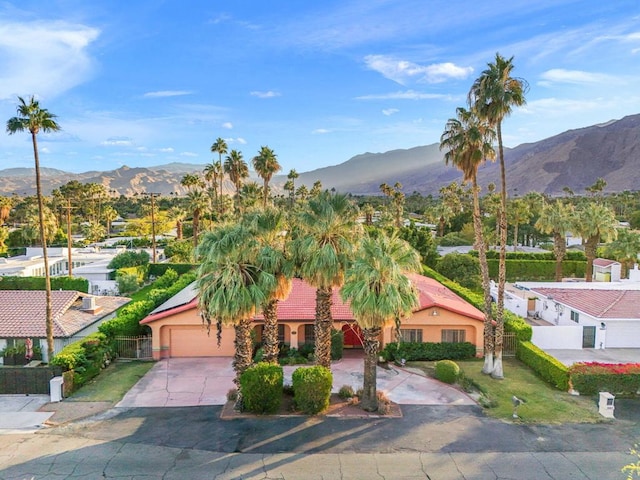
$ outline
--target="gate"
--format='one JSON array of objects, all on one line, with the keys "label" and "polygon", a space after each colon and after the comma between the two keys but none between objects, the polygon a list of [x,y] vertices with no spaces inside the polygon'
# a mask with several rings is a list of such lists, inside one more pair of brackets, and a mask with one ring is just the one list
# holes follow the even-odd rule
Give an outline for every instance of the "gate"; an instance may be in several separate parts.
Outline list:
[{"label": "gate", "polygon": [[151,336],[139,336],[135,337],[119,336],[114,337],[114,343],[116,351],[118,357],[124,359],[152,359],[152,345]]},{"label": "gate", "polygon": [[516,334],[512,333],[505,333],[503,336],[503,357],[515,357],[516,355],[518,340]]}]

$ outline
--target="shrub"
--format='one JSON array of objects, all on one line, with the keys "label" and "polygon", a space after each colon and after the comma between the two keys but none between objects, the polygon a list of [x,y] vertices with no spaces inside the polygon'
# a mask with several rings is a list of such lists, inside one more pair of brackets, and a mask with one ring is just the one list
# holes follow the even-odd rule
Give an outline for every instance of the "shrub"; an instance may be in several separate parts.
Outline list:
[{"label": "shrub", "polygon": [[50,364],[61,366],[64,370],[74,370],[73,383],[75,388],[80,387],[93,378],[107,365],[112,355],[112,350],[107,338],[103,333],[96,332],[79,341],[70,344],[65,347],[51,360]]},{"label": "shrub", "polygon": [[140,266],[149,264],[150,256],[146,251],[142,250],[138,252],[132,251],[128,251],[121,253],[117,255],[112,259],[108,265],[108,268],[115,269],[117,270],[122,268]]},{"label": "shrub", "polygon": [[355,392],[353,388],[349,385],[343,385],[340,389],[338,393],[339,398],[343,399],[344,400],[349,399],[355,396]]},{"label": "shrub", "polygon": [[450,360],[442,360],[435,363],[435,375],[436,379],[445,383],[451,384],[455,383],[458,378],[460,374],[460,368],[457,363]]},{"label": "shrub", "polygon": [[[45,290],[45,277],[29,277],[3,276],[0,285],[0,290]],[[67,290],[88,293],[89,288],[89,284],[88,280],[81,278],[63,276],[65,277],[51,277],[51,286],[52,290]]]},{"label": "shrub", "polygon": [[237,401],[238,397],[238,390],[235,388],[231,388],[227,393],[226,397],[228,402],[233,402]]},{"label": "shrub", "polygon": [[168,268],[157,280],[154,284],[154,287],[158,289],[164,289],[168,288],[178,280],[179,276],[177,272],[173,268]]},{"label": "shrub", "polygon": [[388,415],[391,411],[391,401],[383,391],[377,390],[377,397],[378,405],[377,412],[381,415]]},{"label": "shrub", "polygon": [[567,391],[569,387],[569,371],[567,367],[559,361],[546,353],[530,342],[520,342],[516,354],[517,358],[528,366],[539,376],[548,383],[563,391]]},{"label": "shrub", "polygon": [[283,370],[281,366],[269,363],[261,362],[254,366],[250,367],[241,374],[240,379],[240,390],[242,394],[243,405],[246,410],[256,413],[273,413],[277,411],[281,404],[283,389]]},{"label": "shrub", "polygon": [[437,262],[436,267],[437,271],[450,279],[455,281],[464,287],[471,289],[478,289],[481,287],[480,268],[479,260],[469,255],[456,253],[451,253],[440,258]]},{"label": "shrub", "polygon": [[601,391],[606,391],[618,395],[636,395],[640,390],[640,364],[608,364],[593,362],[588,363],[578,363],[573,365],[569,370],[571,386],[583,395],[594,395]]},{"label": "shrub", "polygon": [[406,342],[391,342],[386,345],[380,354],[386,361],[404,359],[408,361],[415,361],[422,360],[427,361],[448,360],[461,360],[475,357],[476,351],[476,347],[469,342],[458,343]]},{"label": "shrub", "polygon": [[[172,269],[181,276],[194,270],[197,265],[185,263],[156,263],[154,264],[149,264],[148,269],[149,275],[155,277],[159,277],[165,274],[167,270]],[[192,243],[189,241],[190,245]]]},{"label": "shrub", "polygon": [[327,368],[322,366],[314,366],[312,367],[305,367],[296,369],[292,375],[292,381],[294,392],[294,400],[296,407],[306,414],[316,414],[328,408],[330,402],[330,398],[333,379],[331,371]]},{"label": "shrub", "polygon": [[344,341],[344,333],[340,330],[332,329],[331,338],[331,360],[338,360],[343,357]]},{"label": "shrub", "polygon": [[123,295],[129,294],[134,292],[138,290],[140,284],[137,275],[133,274],[129,274],[118,272],[116,277],[116,281],[119,293]]}]

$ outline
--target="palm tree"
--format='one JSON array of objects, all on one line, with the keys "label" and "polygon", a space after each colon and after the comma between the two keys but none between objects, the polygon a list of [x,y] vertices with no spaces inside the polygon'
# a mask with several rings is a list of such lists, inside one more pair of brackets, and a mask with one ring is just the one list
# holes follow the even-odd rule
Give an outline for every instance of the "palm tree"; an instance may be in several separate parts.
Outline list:
[{"label": "palm tree", "polygon": [[4,225],[4,224],[9,217],[13,203],[12,199],[9,197],[0,196],[0,226]]},{"label": "palm tree", "polygon": [[267,299],[264,291],[271,291],[275,282],[275,276],[266,274],[256,266],[255,250],[255,242],[251,233],[242,225],[234,225],[220,227],[203,235],[203,240],[196,251],[196,257],[200,265],[197,271],[196,287],[198,291],[199,307],[204,320],[209,326],[215,322],[220,343],[222,325],[234,326],[235,333],[235,351],[233,365],[236,375],[234,382],[240,388],[239,379],[241,374],[251,365],[253,349],[251,334],[251,323],[257,308],[265,303]]},{"label": "palm tree", "polygon": [[511,77],[513,66],[513,57],[507,60],[496,52],[495,63],[488,63],[488,68],[475,80],[468,95],[468,103],[478,116],[496,130],[498,145],[498,156],[500,164],[501,182],[501,209],[499,214],[500,247],[497,309],[496,316],[496,341],[495,348],[496,360],[492,375],[496,378],[503,378],[502,354],[504,326],[504,294],[506,279],[506,260],[507,226],[506,210],[507,206],[506,185],[506,171],[504,159],[504,149],[502,135],[502,122],[505,117],[509,116],[514,106],[521,106],[526,103],[525,95],[529,85],[522,79]]},{"label": "palm tree", "polygon": [[228,146],[224,139],[218,137],[211,147],[211,152],[218,153],[219,157],[217,164],[220,173],[219,180],[219,214],[222,216],[224,212],[222,199],[224,178],[225,173],[222,160],[222,155],[226,155],[228,151]]},{"label": "palm tree", "polygon": [[18,97],[17,116],[8,119],[6,129],[9,134],[13,134],[27,130],[31,135],[34,155],[36,182],[40,229],[40,237],[42,245],[45,274],[46,306],[46,328],[48,360],[52,360],[54,352],[53,329],[51,286],[47,252],[47,245],[45,233],[44,203],[41,184],[37,136],[39,132],[53,132],[61,129],[55,119],[56,115],[50,113],[47,109],[41,108],[38,101],[32,96],[27,103],[22,97]]},{"label": "palm tree", "polygon": [[[39,210],[36,205],[29,205],[25,213],[25,219],[26,224],[22,230],[22,237],[31,244],[37,244],[39,240],[41,243],[40,232],[40,227],[41,223]],[[51,209],[46,205],[44,205],[43,210],[44,225],[45,243],[48,245],[52,243],[56,236],[58,229],[58,221],[57,217]]]},{"label": "palm tree", "polygon": [[597,247],[600,241],[609,242],[617,238],[617,230],[618,222],[612,209],[602,204],[590,202],[577,210],[574,219],[574,228],[578,234],[582,237],[585,249],[585,254],[587,258],[586,275],[586,281],[591,283],[593,276],[593,262],[596,256],[597,251]]},{"label": "palm tree", "polygon": [[273,150],[266,146],[262,146],[259,152],[259,154],[252,159],[252,163],[255,170],[259,177],[263,179],[263,208],[266,208],[269,194],[269,183],[275,173],[280,171],[281,167]]},{"label": "palm tree", "polygon": [[508,217],[508,223],[512,223],[514,231],[513,246],[513,251],[516,252],[518,243],[518,236],[519,224],[528,223],[532,215],[530,204],[523,199],[517,198],[510,202],[510,207],[507,211]]},{"label": "palm tree", "polygon": [[298,177],[299,179],[299,175],[295,169],[291,169],[287,176],[288,180],[289,181],[287,183],[291,182],[290,186],[290,190],[291,206],[293,208],[295,201],[295,192],[296,194],[295,181]]},{"label": "palm tree", "polygon": [[535,224],[535,228],[543,233],[552,235],[554,243],[554,255],[556,259],[555,278],[555,282],[561,282],[563,277],[562,263],[566,254],[566,233],[571,229],[574,211],[573,205],[563,203],[560,199],[554,202],[543,206],[539,217]]},{"label": "palm tree", "polygon": [[486,253],[487,245],[484,237],[477,179],[478,168],[487,160],[495,160],[495,151],[492,145],[495,138],[495,133],[487,123],[480,121],[473,111],[458,107],[456,111],[456,118],[449,119],[440,141],[440,150],[446,149],[444,159],[447,164],[451,163],[463,173],[464,182],[471,182],[473,203],[473,222],[475,238],[475,243],[474,247],[478,252],[482,281],[484,304],[484,360],[483,373],[489,374],[493,371],[494,339],[493,333],[492,302],[490,291],[490,282],[489,271]]},{"label": "palm tree", "polygon": [[198,244],[198,238],[200,227],[200,219],[203,213],[205,212],[208,205],[208,199],[201,190],[192,190],[187,195],[187,199],[190,211],[192,212],[192,218],[193,240],[194,248],[196,248]]},{"label": "palm tree", "polygon": [[175,221],[176,235],[176,240],[182,240],[183,236],[183,223],[185,219],[186,215],[186,211],[183,207],[179,205],[174,205],[169,211],[169,216]]},{"label": "palm tree", "polygon": [[220,202],[218,198],[218,194],[219,182],[220,176],[223,175],[222,167],[221,163],[217,162],[213,162],[206,165],[203,171],[205,180],[209,183],[209,187],[207,190],[210,195],[211,199],[211,209],[215,206],[219,208]]},{"label": "palm tree", "polygon": [[376,374],[381,332],[384,327],[394,322],[398,323],[400,318],[410,313],[418,304],[418,293],[405,273],[419,271],[421,267],[419,254],[406,242],[395,235],[388,237],[382,233],[364,236],[354,262],[347,270],[345,282],[341,290],[342,299],[350,302],[350,306],[355,318],[363,333],[363,344],[365,355],[363,384],[362,409],[369,411],[376,411],[378,407],[376,384],[377,378]]},{"label": "palm tree", "polygon": [[333,195],[326,191],[309,200],[306,209],[301,212],[298,218],[298,231],[292,247],[298,268],[299,275],[308,283],[316,288],[316,310],[314,327],[316,364],[330,368],[331,330],[333,324],[331,310],[333,288],[342,286],[346,269],[353,256],[356,242],[360,231],[356,222],[358,211],[346,196],[341,194]]},{"label": "palm tree", "polygon": [[617,239],[605,247],[607,254],[611,256],[621,263],[622,267],[622,277],[626,278],[629,270],[633,268],[638,261],[638,255],[640,251],[640,233],[625,228],[619,230]]},{"label": "palm tree", "polygon": [[204,183],[198,174],[185,174],[181,179],[180,184],[187,189],[188,192],[191,192],[195,190],[198,190],[204,187]]},{"label": "palm tree", "polygon": [[263,197],[263,189],[258,183],[253,181],[250,181],[242,185],[239,194],[239,203],[242,211],[253,208],[260,204]]},{"label": "palm tree", "polygon": [[112,206],[108,205],[103,210],[103,216],[106,222],[106,232],[107,238],[110,238],[111,229],[111,225],[114,220],[118,217],[118,213]]},{"label": "palm tree", "polygon": [[240,210],[240,190],[244,181],[249,175],[248,165],[244,160],[241,152],[232,149],[229,154],[225,159],[223,168],[225,173],[228,175],[236,190],[235,203],[235,208],[238,213]]}]

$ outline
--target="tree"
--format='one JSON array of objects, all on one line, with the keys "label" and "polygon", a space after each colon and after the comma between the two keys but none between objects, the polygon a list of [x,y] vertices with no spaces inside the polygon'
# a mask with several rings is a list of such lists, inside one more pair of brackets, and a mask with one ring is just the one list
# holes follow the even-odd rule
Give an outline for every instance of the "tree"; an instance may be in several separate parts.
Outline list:
[{"label": "tree", "polygon": [[185,174],[181,179],[180,184],[187,189],[187,192],[191,192],[195,190],[201,190],[204,186],[203,181],[198,174]]},{"label": "tree", "polygon": [[622,267],[622,277],[626,278],[628,271],[633,268],[638,261],[638,255],[640,252],[640,233],[632,231],[626,228],[618,230],[618,235],[616,239],[605,247],[608,256],[612,257],[621,263]]},{"label": "tree", "polygon": [[499,216],[500,245],[498,291],[496,318],[495,349],[495,363],[492,375],[497,378],[503,378],[502,353],[504,326],[504,294],[506,279],[507,220],[506,216],[507,200],[506,172],[502,134],[502,121],[511,114],[513,107],[521,106],[526,103],[525,96],[528,86],[525,80],[512,77],[513,63],[513,57],[506,59],[496,52],[495,63],[488,63],[488,68],[475,80],[468,95],[468,103],[481,120],[486,121],[491,127],[495,128],[498,142],[498,156],[500,165],[501,187],[501,208]]},{"label": "tree", "polygon": [[406,242],[394,234],[390,238],[380,232],[375,235],[367,235],[361,242],[354,262],[346,271],[345,283],[341,290],[343,300],[348,301],[355,318],[363,333],[363,344],[365,355],[363,384],[362,409],[369,411],[376,411],[378,407],[376,384],[377,377],[376,373],[379,350],[379,339],[382,328],[394,322],[399,326],[400,318],[411,313],[412,309],[418,305],[418,293],[406,273],[419,271],[421,266],[418,253]]},{"label": "tree", "polygon": [[574,218],[574,230],[582,237],[587,259],[586,274],[586,281],[591,283],[593,276],[593,262],[596,256],[597,251],[597,247],[600,241],[609,242],[617,238],[617,230],[618,222],[612,209],[602,204],[589,202],[578,209]]},{"label": "tree", "polygon": [[232,149],[231,151],[224,161],[224,172],[228,175],[236,190],[235,201],[235,206],[236,212],[240,212],[240,192],[243,182],[249,176],[248,165],[244,160],[241,152]]},{"label": "tree", "polygon": [[114,220],[118,217],[118,212],[111,206],[109,205],[103,208],[103,217],[105,218],[106,226],[106,233],[108,239],[111,233],[111,225]]},{"label": "tree", "polygon": [[50,113],[47,109],[41,108],[38,101],[32,96],[27,103],[22,97],[18,97],[17,116],[8,119],[6,129],[9,134],[14,134],[18,132],[27,131],[31,134],[35,164],[36,186],[38,205],[40,229],[40,237],[42,245],[45,274],[46,318],[47,351],[49,362],[53,357],[54,351],[52,305],[51,285],[46,242],[44,212],[44,202],[41,184],[39,154],[37,142],[37,136],[39,132],[54,132],[61,129],[56,120],[56,115]]},{"label": "tree", "polygon": [[555,282],[561,282],[563,277],[562,263],[566,254],[566,234],[571,229],[573,219],[574,209],[571,204],[565,204],[560,200],[556,200],[555,202],[544,205],[537,221],[536,220],[535,228],[542,232],[553,236],[554,248],[554,255],[556,259]]},{"label": "tree", "polygon": [[10,197],[0,196],[0,226],[4,225],[8,219],[10,215],[11,209],[13,205],[13,201]]},{"label": "tree", "polygon": [[228,147],[224,139],[218,137],[211,147],[211,152],[218,153],[219,157],[217,164],[217,168],[219,171],[219,198],[218,196],[219,204],[218,206],[219,210],[219,214],[222,216],[224,213],[224,205],[222,201],[223,190],[223,186],[225,173],[223,164],[222,159],[222,155],[227,155]]},{"label": "tree", "polygon": [[269,183],[275,173],[280,171],[281,167],[273,150],[266,146],[262,146],[257,156],[253,157],[252,162],[254,168],[259,177],[263,179],[263,208],[266,208],[269,195]]},{"label": "tree", "polygon": [[508,217],[508,223],[512,223],[514,231],[513,246],[513,251],[516,252],[518,243],[518,235],[519,225],[528,222],[532,215],[530,204],[519,198],[510,202],[510,205],[507,211]]},{"label": "tree", "polygon": [[[39,210],[36,205],[32,205],[27,208],[25,220],[26,224],[22,229],[22,236],[30,245],[37,244],[39,240],[41,244],[40,231],[41,220],[40,217]],[[58,225],[56,216],[48,206],[44,204],[43,208],[44,228],[45,241],[47,245],[51,244],[55,238],[58,230]]]},{"label": "tree", "polygon": [[208,205],[208,201],[202,190],[192,190],[187,195],[187,199],[190,211],[192,212],[193,240],[194,248],[196,248],[198,244],[198,238],[200,227],[200,219],[203,213],[205,212]]},{"label": "tree", "polygon": [[356,222],[358,211],[344,194],[332,195],[326,191],[315,197],[311,198],[306,207],[298,216],[298,229],[292,248],[298,269],[298,274],[308,283],[316,288],[316,310],[314,327],[316,364],[330,368],[331,330],[333,324],[331,310],[333,289],[342,286],[346,269],[353,256],[356,242],[360,231]]},{"label": "tree", "polygon": [[216,206],[219,212],[220,202],[218,196],[219,180],[221,175],[223,175],[222,164],[217,162],[213,162],[206,165],[203,171],[205,180],[209,183],[209,187],[206,191],[210,194],[211,200],[211,210]]},{"label": "tree", "polygon": [[[436,266],[436,270],[443,275],[464,287],[474,290],[478,289],[481,285],[481,273],[479,260],[468,254],[462,254],[453,252],[439,258]],[[485,355],[491,355],[491,352],[485,352]],[[491,318],[491,313],[488,314],[489,318]],[[491,373],[490,371],[484,373]]]},{"label": "tree", "polygon": [[477,175],[479,167],[488,160],[495,160],[495,151],[492,145],[495,138],[495,131],[485,122],[481,121],[474,112],[460,107],[456,112],[456,118],[449,119],[440,141],[440,149],[445,151],[445,163],[451,163],[463,173],[464,182],[471,182],[471,186],[473,202],[473,223],[475,240],[474,247],[478,252],[484,303],[484,360],[483,372],[490,375],[494,369],[494,342],[492,308],[492,300],[490,292],[490,281],[488,264],[486,255],[487,245],[483,231],[482,216],[480,208],[479,189],[477,182]]},{"label": "tree", "polygon": [[295,169],[291,169],[287,176],[288,180],[288,182],[291,182],[290,186],[290,190],[291,207],[293,208],[295,201],[295,192],[296,194],[295,181],[298,177],[299,179],[299,175]]}]

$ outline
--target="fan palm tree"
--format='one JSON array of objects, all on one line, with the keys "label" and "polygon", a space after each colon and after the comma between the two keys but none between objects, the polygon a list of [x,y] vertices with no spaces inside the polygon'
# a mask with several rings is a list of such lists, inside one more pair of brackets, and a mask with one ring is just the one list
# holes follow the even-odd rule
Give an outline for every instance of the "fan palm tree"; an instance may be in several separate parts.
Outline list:
[{"label": "fan palm tree", "polygon": [[611,256],[621,263],[622,267],[622,277],[625,279],[629,271],[638,261],[638,255],[640,251],[640,233],[625,228],[618,231],[618,235],[616,240],[606,246],[606,253]]},{"label": "fan palm tree", "polygon": [[508,223],[512,224],[514,230],[513,247],[513,251],[517,252],[519,224],[528,223],[532,215],[530,204],[523,199],[518,198],[511,201],[507,211],[508,217]]},{"label": "fan palm tree", "polygon": [[360,230],[356,222],[358,211],[344,194],[332,195],[326,191],[309,200],[306,209],[301,212],[298,218],[298,229],[292,247],[298,268],[299,275],[308,283],[316,288],[316,309],[314,327],[316,364],[329,368],[331,359],[331,329],[333,325],[331,310],[333,288],[340,288],[344,281],[345,270],[353,256]]},{"label": "fan palm tree", "polygon": [[354,262],[346,271],[345,283],[341,290],[341,297],[346,301],[350,301],[350,306],[355,318],[363,333],[363,344],[365,355],[363,384],[362,409],[369,411],[376,411],[378,407],[376,376],[381,330],[395,321],[397,326],[401,317],[410,313],[418,304],[418,293],[406,273],[419,271],[421,267],[419,253],[395,234],[390,237],[380,233],[365,236],[360,245]]},{"label": "fan palm tree", "polygon": [[574,219],[574,230],[582,237],[585,249],[585,254],[587,258],[586,275],[586,281],[591,282],[593,278],[593,262],[596,256],[598,244],[602,241],[607,242],[611,242],[617,238],[617,230],[618,222],[615,217],[614,211],[609,207],[599,203],[589,202],[577,210]]},{"label": "fan palm tree", "polygon": [[458,107],[456,118],[449,119],[440,141],[440,149],[445,151],[445,160],[447,164],[451,163],[463,173],[463,181],[471,183],[473,203],[473,222],[475,238],[475,243],[474,247],[478,252],[481,273],[484,303],[484,360],[483,373],[490,374],[493,370],[494,339],[493,335],[492,300],[490,292],[490,282],[489,271],[486,253],[487,245],[484,237],[477,179],[478,168],[487,160],[495,160],[495,151],[492,145],[495,138],[495,133],[487,123],[480,121],[473,111]]},{"label": "fan palm tree", "polygon": [[186,217],[186,210],[180,205],[176,205],[170,208],[169,215],[175,222],[176,234],[176,240],[182,240],[183,236],[183,223]]},{"label": "fan palm tree", "polygon": [[560,200],[556,200],[555,202],[544,205],[542,209],[539,217],[535,224],[535,228],[543,233],[552,235],[554,243],[554,255],[556,260],[555,277],[555,282],[561,282],[563,277],[562,263],[566,254],[566,234],[572,227],[574,209],[573,205],[564,203]]},{"label": "fan palm tree", "polygon": [[189,208],[192,213],[193,240],[194,248],[196,248],[198,244],[198,238],[200,226],[200,219],[203,213],[205,212],[208,205],[208,200],[202,190],[192,190],[187,195],[187,199]]},{"label": "fan palm tree", "polygon": [[254,168],[259,177],[263,179],[263,208],[266,208],[269,195],[269,184],[274,174],[280,171],[281,167],[273,150],[266,146],[262,146],[257,156],[253,157],[252,162]]},{"label": "fan palm tree", "polygon": [[218,198],[219,178],[223,174],[222,167],[221,163],[215,162],[206,165],[203,171],[205,180],[209,183],[209,187],[207,190],[210,195],[211,199],[211,207],[217,207],[219,208],[220,202]]},{"label": "fan palm tree", "polygon": [[211,152],[218,153],[219,157],[217,164],[217,168],[219,171],[219,206],[218,204],[219,214],[222,216],[224,212],[224,205],[222,201],[223,190],[223,186],[225,173],[223,165],[222,156],[227,154],[228,150],[228,146],[224,139],[218,137],[211,147]]},{"label": "fan palm tree", "polygon": [[234,186],[236,191],[235,200],[235,206],[236,212],[240,212],[240,192],[243,182],[249,175],[248,165],[244,160],[241,152],[236,150],[232,150],[225,159],[223,167],[225,172],[229,177]]},{"label": "fan palm tree", "polygon": [[502,135],[502,121],[511,114],[513,107],[521,106],[526,103],[525,95],[529,85],[524,80],[510,76],[514,67],[512,57],[507,60],[496,52],[495,63],[488,63],[488,68],[475,80],[468,95],[468,103],[478,116],[496,130],[501,180],[501,209],[499,213],[500,253],[499,258],[498,291],[496,318],[496,326],[495,363],[492,375],[496,378],[503,378],[502,353],[504,326],[504,294],[506,279],[506,260],[507,226],[506,210],[507,206],[506,181],[506,171],[504,159],[504,149]]},{"label": "fan palm tree", "polygon": [[288,180],[288,182],[291,182],[290,187],[290,191],[291,207],[293,208],[295,201],[295,192],[296,194],[295,181],[298,177],[299,179],[299,175],[295,169],[291,169],[287,176]]},{"label": "fan palm tree", "polygon": [[11,209],[13,205],[13,201],[10,197],[0,196],[0,226],[4,225],[10,215]]},{"label": "fan palm tree", "polygon": [[35,164],[36,186],[39,213],[40,237],[42,245],[45,274],[46,306],[46,329],[48,360],[52,359],[54,352],[53,329],[51,285],[47,251],[47,245],[45,232],[44,203],[41,184],[38,146],[37,141],[38,132],[52,132],[59,131],[60,127],[56,121],[56,116],[40,106],[38,101],[32,96],[27,103],[22,97],[18,97],[17,116],[10,118],[7,122],[6,130],[10,135],[18,132],[27,131],[31,134]]},{"label": "fan palm tree", "polygon": [[112,206],[108,205],[109,206],[104,207],[102,214],[105,219],[106,225],[106,232],[107,238],[110,238],[111,229],[111,225],[114,220],[118,217],[118,213]]},{"label": "fan palm tree", "polygon": [[[25,213],[25,220],[26,224],[22,230],[22,237],[31,244],[42,244],[40,236],[40,212],[36,205],[29,205]],[[54,212],[45,204],[43,208],[44,227],[45,243],[48,245],[52,243],[56,236],[58,229],[58,219]]]}]

